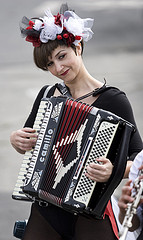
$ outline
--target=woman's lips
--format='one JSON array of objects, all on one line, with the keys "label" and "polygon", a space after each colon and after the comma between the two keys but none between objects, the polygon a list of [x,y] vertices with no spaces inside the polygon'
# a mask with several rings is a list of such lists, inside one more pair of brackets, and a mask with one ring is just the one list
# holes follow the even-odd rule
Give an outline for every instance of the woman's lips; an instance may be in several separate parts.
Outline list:
[{"label": "woman's lips", "polygon": [[63,73],[60,75],[64,76],[68,73],[69,69],[67,70]]}]

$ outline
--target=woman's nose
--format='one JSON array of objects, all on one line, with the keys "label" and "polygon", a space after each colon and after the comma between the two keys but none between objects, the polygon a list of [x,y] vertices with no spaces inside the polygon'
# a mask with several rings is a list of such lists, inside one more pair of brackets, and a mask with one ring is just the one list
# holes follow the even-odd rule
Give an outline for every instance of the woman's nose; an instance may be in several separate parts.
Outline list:
[{"label": "woman's nose", "polygon": [[61,63],[56,63],[55,65],[57,73],[60,73],[62,71],[63,67]]}]

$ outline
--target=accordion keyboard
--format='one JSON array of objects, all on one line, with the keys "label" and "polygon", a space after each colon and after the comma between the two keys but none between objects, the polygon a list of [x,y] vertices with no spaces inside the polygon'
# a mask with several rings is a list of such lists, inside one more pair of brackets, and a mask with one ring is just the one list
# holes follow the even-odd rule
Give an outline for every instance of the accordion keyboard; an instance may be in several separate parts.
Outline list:
[{"label": "accordion keyboard", "polygon": [[[32,170],[34,170],[34,169],[36,162],[36,158],[32,158],[33,152],[34,154],[35,149],[33,149],[31,150],[26,152],[24,156],[20,170],[18,176],[16,184],[14,188],[14,190],[12,196],[13,199],[21,200],[25,200],[29,201],[30,199],[23,193],[22,188],[24,184],[25,178],[26,175],[31,174]],[[33,127],[33,129],[35,129],[38,134],[41,127],[43,121],[43,117],[45,114],[45,113],[47,106],[47,102],[45,101],[41,101],[38,111]]]}]

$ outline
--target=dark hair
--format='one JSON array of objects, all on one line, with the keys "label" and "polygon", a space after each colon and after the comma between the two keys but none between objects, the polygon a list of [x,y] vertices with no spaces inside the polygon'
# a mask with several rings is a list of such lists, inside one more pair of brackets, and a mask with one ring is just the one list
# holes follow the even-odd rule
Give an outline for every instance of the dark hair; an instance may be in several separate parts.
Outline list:
[{"label": "dark hair", "polygon": [[[56,39],[54,40],[50,40],[46,43],[40,43],[42,44],[38,47],[35,47],[34,50],[33,54],[34,58],[34,61],[37,67],[43,70],[48,71],[47,62],[48,64],[49,58],[50,57],[52,56],[52,52],[59,46],[64,46],[68,47],[66,43],[65,42],[61,40]],[[71,47],[74,51],[76,55],[76,47],[73,43],[70,47]],[[81,41],[82,52],[83,54],[83,41]]]}]

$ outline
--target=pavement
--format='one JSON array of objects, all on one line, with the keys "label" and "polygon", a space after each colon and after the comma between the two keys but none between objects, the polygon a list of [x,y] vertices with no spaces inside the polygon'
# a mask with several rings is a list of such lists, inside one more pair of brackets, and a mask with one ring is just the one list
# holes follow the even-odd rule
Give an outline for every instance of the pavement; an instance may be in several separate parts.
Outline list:
[{"label": "pavement", "polygon": [[[9,140],[10,133],[14,130],[22,127],[29,113],[36,95],[41,87],[46,84],[54,84],[57,80],[50,75],[50,73],[44,72],[36,68],[33,62],[32,55],[33,48],[30,43],[26,43],[21,37],[19,33],[19,22],[23,15],[30,17],[43,13],[46,5],[56,12],[56,8],[60,5],[60,1],[38,1],[39,0],[24,1],[12,0],[14,1],[1,0],[0,16],[1,26],[0,63],[0,104],[1,108],[0,131],[0,175],[1,179],[0,188],[0,240],[11,240],[15,239],[12,235],[13,227],[16,220],[24,219],[28,218],[30,209],[30,204],[26,202],[16,201],[11,198],[13,190],[17,177],[23,156],[17,153],[11,146]],[[83,59],[88,70],[94,77],[102,81],[105,77],[108,84],[116,86],[125,91],[131,103],[138,128],[143,138],[143,112],[142,108],[143,98],[143,70],[142,66],[143,60],[143,0],[131,1],[105,1],[91,1],[84,1],[77,3],[77,1],[68,1],[69,5],[76,9],[77,14],[82,17],[92,17],[96,20],[93,28],[94,34],[93,38],[89,43],[85,44]],[[116,194],[118,198],[120,194],[120,187]]]}]

